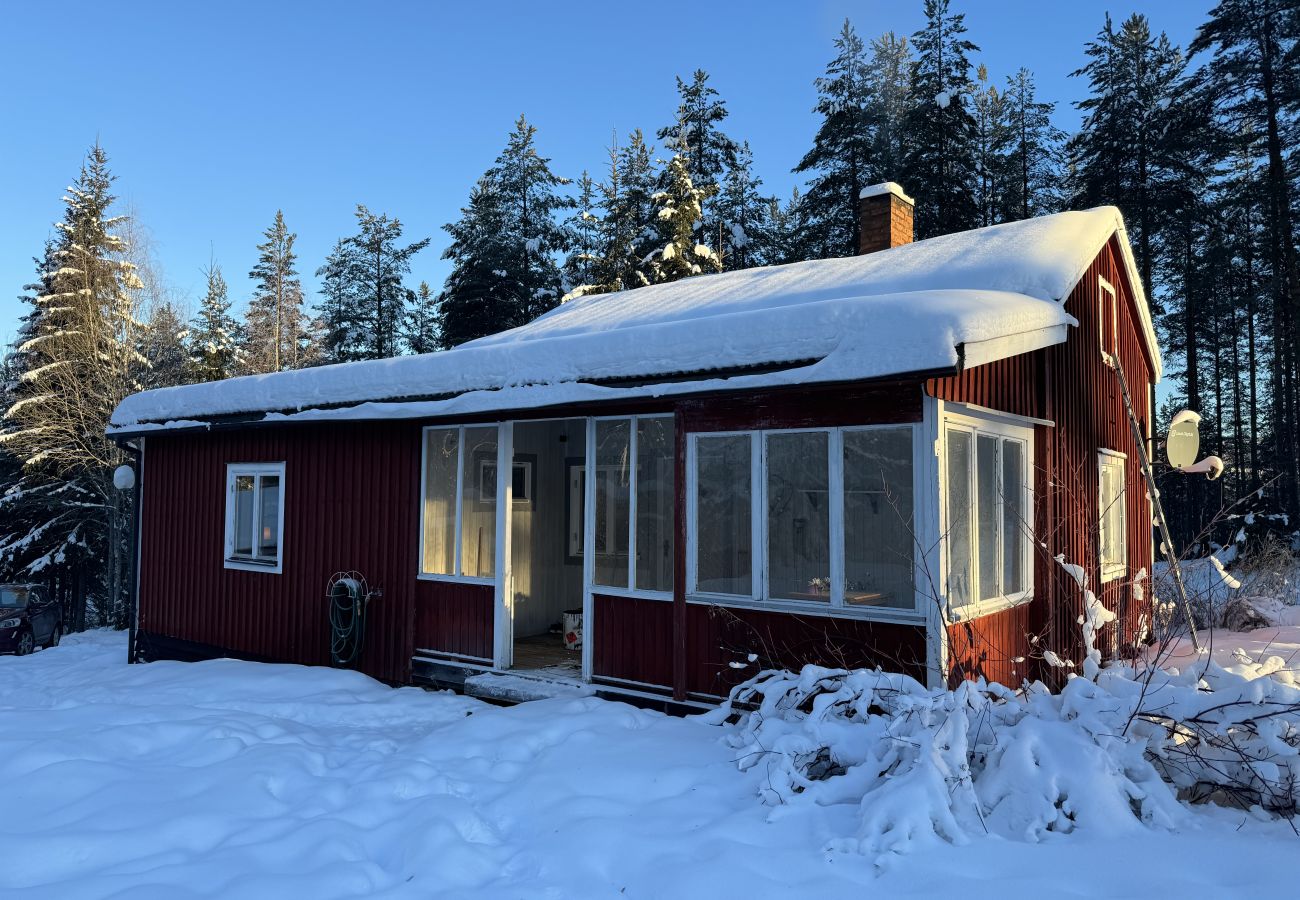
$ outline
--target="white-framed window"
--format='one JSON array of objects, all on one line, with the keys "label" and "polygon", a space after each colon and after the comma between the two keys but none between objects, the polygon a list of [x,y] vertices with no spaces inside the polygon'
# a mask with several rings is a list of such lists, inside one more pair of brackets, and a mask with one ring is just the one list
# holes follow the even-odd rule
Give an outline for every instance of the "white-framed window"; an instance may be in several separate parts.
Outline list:
[{"label": "white-framed window", "polygon": [[1098,453],[1099,493],[1098,521],[1099,525],[1099,551],[1101,579],[1104,583],[1127,576],[1128,554],[1126,495],[1126,455],[1102,448]]},{"label": "white-framed window", "polygon": [[[597,587],[670,597],[673,587],[675,540],[675,425],[672,415],[653,415],[594,420],[594,466],[593,584]],[[571,528],[571,540],[583,532]]]},{"label": "white-framed window", "polygon": [[423,452],[421,538],[421,576],[462,580],[480,583],[492,583],[494,578],[496,549],[496,473],[498,425],[430,427],[424,430]]},{"label": "white-framed window", "polygon": [[272,463],[244,463],[227,465],[224,564],[226,568],[281,573],[283,547],[285,462]]},{"label": "white-framed window", "polygon": [[943,424],[943,447],[941,476],[947,597],[950,610],[965,617],[980,616],[1031,597],[1033,585],[1033,427],[997,419],[945,414]]},{"label": "white-framed window", "polygon": [[916,492],[915,425],[874,426],[705,433],[691,434],[688,443],[688,531],[687,590],[692,596],[724,603],[740,601],[777,606],[917,614],[914,507]]},{"label": "white-framed window", "polygon": [[1098,331],[1100,346],[1103,357],[1118,356],[1118,309],[1116,289],[1107,280],[1098,276]]}]

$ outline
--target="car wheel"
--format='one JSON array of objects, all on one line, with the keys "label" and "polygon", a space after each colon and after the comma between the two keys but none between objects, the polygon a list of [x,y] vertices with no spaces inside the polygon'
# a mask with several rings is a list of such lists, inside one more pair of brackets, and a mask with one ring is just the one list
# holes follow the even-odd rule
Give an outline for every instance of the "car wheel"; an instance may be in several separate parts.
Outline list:
[{"label": "car wheel", "polygon": [[61,639],[62,629],[62,625],[56,625],[51,634],[49,639],[45,645],[45,650],[59,645]]},{"label": "car wheel", "polygon": [[35,644],[32,631],[28,630],[23,632],[19,639],[15,655],[24,656],[33,652]]}]

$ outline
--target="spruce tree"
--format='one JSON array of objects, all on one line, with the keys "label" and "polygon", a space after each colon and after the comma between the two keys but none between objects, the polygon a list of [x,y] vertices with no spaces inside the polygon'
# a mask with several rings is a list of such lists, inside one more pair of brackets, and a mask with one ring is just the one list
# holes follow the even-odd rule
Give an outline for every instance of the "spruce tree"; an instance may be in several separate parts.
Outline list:
[{"label": "spruce tree", "polygon": [[239,325],[231,315],[227,284],[218,265],[214,261],[204,271],[206,287],[198,314],[192,322],[188,333],[189,365],[193,380],[201,382],[221,380],[235,374],[241,337]]},{"label": "spruce tree", "polygon": [[1004,94],[1007,122],[1011,133],[1007,155],[1007,182],[1003,196],[1002,217],[1007,220],[1018,220],[1056,211],[1063,205],[1062,182],[1064,176],[1062,156],[1065,134],[1051,123],[1054,104],[1038,100],[1032,74],[1022,67],[1013,76],[1009,76]]},{"label": "spruce tree", "polygon": [[[696,69],[689,84],[678,76],[676,81],[679,100],[676,122],[659,129],[657,136],[660,141],[684,141],[689,168],[688,173],[692,183],[702,188],[712,185],[717,190],[721,185],[725,173],[736,165],[740,146],[719,129],[729,113],[717,90],[708,84],[709,75],[703,69]],[[718,222],[706,200],[701,212],[698,230],[701,242],[718,249]],[[666,179],[660,186],[667,188]],[[671,176],[665,171],[665,179]]]},{"label": "spruce tree", "polygon": [[607,178],[597,185],[603,214],[600,232],[600,250],[594,272],[594,283],[581,293],[601,293],[639,287],[650,282],[645,269],[649,255],[657,249],[660,234],[653,197],[657,190],[658,172],[653,157],[653,148],[646,144],[643,133],[638,129],[631,132],[627,145],[620,147],[616,138],[610,148]]},{"label": "spruce tree", "polygon": [[913,72],[913,89],[916,99],[906,119],[907,147],[903,182],[916,198],[915,225],[917,239],[966,230],[979,224],[976,201],[975,123],[971,111],[973,87],[969,55],[979,48],[965,37],[964,15],[950,12],[949,0],[924,0],[925,26],[913,35],[912,46],[917,56]]},{"label": "spruce tree", "polygon": [[188,331],[173,304],[167,301],[154,303],[147,316],[141,333],[138,350],[145,362],[139,377],[140,386],[145,389],[174,386],[186,383],[188,379],[188,354],[186,346]]},{"label": "spruce tree", "polygon": [[578,193],[573,211],[567,220],[566,225],[572,243],[562,268],[562,286],[566,296],[579,296],[590,291],[597,282],[597,273],[602,261],[604,224],[598,208],[599,187],[585,169],[577,181]]},{"label": "spruce tree", "polygon": [[407,308],[402,337],[406,348],[412,354],[421,354],[433,352],[439,347],[437,304],[431,289],[427,282],[422,281],[416,290],[409,293]]},{"label": "spruce tree", "polygon": [[868,119],[871,132],[871,147],[869,157],[869,178],[872,183],[899,181],[903,176],[907,144],[907,117],[914,100],[912,84],[913,61],[908,39],[888,32],[871,43],[870,54],[867,65],[867,77],[870,88],[867,104]]},{"label": "spruce tree", "polygon": [[[94,621],[122,626],[126,610],[126,539],[129,507],[125,496],[112,485],[112,471],[125,460],[122,451],[104,434],[112,411],[124,397],[140,388],[135,376],[146,363],[137,350],[143,325],[136,318],[134,295],[143,288],[119,232],[126,226],[122,217],[113,215],[112,177],[105,152],[97,145],[92,147],[76,181],[63,198],[66,208],[49,261],[36,286],[19,351],[21,375],[0,427],[0,446],[22,465],[22,482],[4,498],[8,515],[23,523],[23,533],[7,537],[0,549],[10,568],[34,574],[58,567],[84,573],[99,600]],[[87,623],[84,592],[75,601],[67,620],[74,631]]]},{"label": "spruce tree", "polygon": [[447,348],[521,324],[520,311],[525,305],[525,286],[519,278],[515,246],[508,233],[507,208],[496,180],[489,173],[479,179],[457,221],[443,226],[453,239],[442,255],[454,263],[438,301],[438,327],[441,346]]},{"label": "spruce tree", "polygon": [[662,245],[648,257],[646,276],[651,283],[665,283],[700,274],[721,271],[721,262],[713,249],[695,239],[703,202],[716,191],[715,185],[695,186],[690,177],[688,155],[683,139],[666,168],[666,189],[653,195],[657,220],[662,236]]},{"label": "spruce tree", "polygon": [[506,233],[502,236],[510,245],[507,270],[520,286],[519,307],[512,319],[512,324],[522,324],[558,305],[562,293],[560,272],[555,256],[568,249],[571,240],[567,228],[557,218],[558,213],[573,206],[573,201],[557,191],[570,181],[551,172],[548,159],[540,156],[536,146],[536,129],[521,114],[502,152],[487,174],[493,180],[505,213]]},{"label": "spruce tree", "polygon": [[765,254],[769,244],[771,198],[761,194],[762,179],[753,173],[752,154],[746,141],[737,154],[736,161],[728,171],[714,205],[722,234],[722,264],[727,271],[765,264],[768,260]]},{"label": "spruce tree", "polygon": [[297,257],[294,248],[297,235],[288,231],[282,210],[277,210],[273,223],[264,233],[266,240],[257,246],[258,261],[248,275],[255,283],[254,294],[249,303],[246,315],[245,346],[241,355],[249,370],[256,373],[274,372],[296,367],[298,362],[299,333],[302,326],[302,310],[303,296],[296,266]]},{"label": "spruce tree", "polygon": [[860,190],[872,183],[871,155],[874,136],[869,111],[872,94],[869,67],[864,43],[847,19],[834,43],[836,54],[827,67],[825,75],[815,81],[819,99],[813,110],[822,117],[812,147],[794,168],[794,172],[812,175],[802,202],[801,212],[806,224],[817,232],[813,242],[822,246],[828,256],[844,256],[857,254],[860,241],[858,206]]}]

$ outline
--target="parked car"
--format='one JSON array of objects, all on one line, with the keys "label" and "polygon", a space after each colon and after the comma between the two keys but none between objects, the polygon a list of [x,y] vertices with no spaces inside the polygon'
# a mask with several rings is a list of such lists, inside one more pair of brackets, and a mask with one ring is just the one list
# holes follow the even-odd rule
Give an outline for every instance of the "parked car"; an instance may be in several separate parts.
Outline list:
[{"label": "parked car", "polygon": [[21,655],[29,654],[38,646],[48,648],[58,644],[63,632],[62,612],[58,604],[51,599],[45,589],[39,585],[16,584],[0,584],[0,652]]}]

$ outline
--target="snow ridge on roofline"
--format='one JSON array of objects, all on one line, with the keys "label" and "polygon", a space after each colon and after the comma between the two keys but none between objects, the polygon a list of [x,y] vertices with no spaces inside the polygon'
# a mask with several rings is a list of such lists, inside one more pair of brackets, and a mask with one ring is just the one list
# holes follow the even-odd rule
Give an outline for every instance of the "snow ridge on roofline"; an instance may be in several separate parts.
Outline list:
[{"label": "snow ridge on roofline", "polygon": [[623,378],[644,378],[823,359],[781,383],[880,377],[956,365],[958,344],[1031,334],[1042,346],[1064,340],[1064,325],[1074,323],[1061,304],[1113,234],[1118,233],[1153,353],[1159,359],[1118,210],[1106,207],[1085,212],[1071,212],[936,238],[869,255],[739,271],[574,300],[524,326],[434,354],[337,365],[143,392],[125,399],[113,414],[111,432],[144,424],[254,413],[289,413],[328,405],[369,404]]}]

